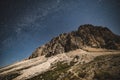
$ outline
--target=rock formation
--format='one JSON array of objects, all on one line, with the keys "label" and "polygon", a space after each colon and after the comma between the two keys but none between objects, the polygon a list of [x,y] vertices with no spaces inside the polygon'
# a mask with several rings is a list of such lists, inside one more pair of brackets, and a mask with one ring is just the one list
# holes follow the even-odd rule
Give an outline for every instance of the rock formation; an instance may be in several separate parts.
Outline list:
[{"label": "rock formation", "polygon": [[44,45],[36,49],[29,58],[30,60],[30,58],[34,58],[39,56],[44,55],[47,57],[61,53],[67,52],[78,49],[84,49],[85,47],[98,48],[111,49],[116,50],[120,49],[120,36],[119,36],[115,34],[106,27],[96,26],[94,26],[90,24],[84,24],[86,25],[81,25],[78,29],[77,31],[73,31],[69,33],[65,33],[61,34],[57,37],[53,38],[51,41]]}]

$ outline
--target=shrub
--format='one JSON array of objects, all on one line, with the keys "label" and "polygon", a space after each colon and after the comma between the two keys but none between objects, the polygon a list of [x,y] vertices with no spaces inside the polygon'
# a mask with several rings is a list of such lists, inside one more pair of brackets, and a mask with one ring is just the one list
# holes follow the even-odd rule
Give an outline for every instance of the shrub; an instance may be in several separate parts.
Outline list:
[{"label": "shrub", "polygon": [[84,72],[80,72],[78,75],[79,77],[84,78],[86,75],[86,73]]}]

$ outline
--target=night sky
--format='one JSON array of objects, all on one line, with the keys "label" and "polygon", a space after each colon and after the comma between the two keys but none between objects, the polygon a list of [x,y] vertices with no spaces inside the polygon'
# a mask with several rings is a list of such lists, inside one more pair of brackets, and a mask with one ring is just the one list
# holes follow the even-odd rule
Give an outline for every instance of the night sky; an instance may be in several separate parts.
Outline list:
[{"label": "night sky", "polygon": [[0,0],[0,66],[4,66],[21,60],[26,58],[31,55],[34,50],[39,46],[44,44],[54,37],[61,33],[65,32],[69,32],[73,30],[75,30],[81,25],[86,24],[90,24],[107,27],[113,31],[115,33],[120,35],[119,26],[120,28],[120,0]]}]

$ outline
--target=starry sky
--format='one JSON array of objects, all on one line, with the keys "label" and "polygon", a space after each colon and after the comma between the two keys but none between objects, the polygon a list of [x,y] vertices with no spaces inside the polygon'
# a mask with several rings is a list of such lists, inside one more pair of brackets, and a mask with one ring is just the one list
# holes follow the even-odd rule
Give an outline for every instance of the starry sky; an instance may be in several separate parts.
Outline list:
[{"label": "starry sky", "polygon": [[116,34],[120,35],[119,26],[120,28],[120,0],[0,0],[0,67],[8,65],[26,58],[31,55],[34,50],[38,47],[44,44],[54,37],[64,32],[69,32],[73,30],[76,30],[80,25],[85,24],[90,24],[107,27],[113,31]]}]

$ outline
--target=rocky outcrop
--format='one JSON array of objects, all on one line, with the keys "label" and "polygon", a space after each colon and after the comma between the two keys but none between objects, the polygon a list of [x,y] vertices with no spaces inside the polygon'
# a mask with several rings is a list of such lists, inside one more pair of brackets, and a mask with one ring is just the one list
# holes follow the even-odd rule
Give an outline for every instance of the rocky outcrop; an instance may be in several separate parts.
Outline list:
[{"label": "rocky outcrop", "polygon": [[47,57],[61,53],[67,52],[78,49],[82,49],[86,47],[99,48],[112,49],[116,50],[120,49],[120,36],[117,35],[111,32],[108,28],[99,26],[95,26],[88,24],[84,25],[81,25],[78,29],[77,31],[73,31],[69,33],[65,33],[61,34],[57,37],[53,38],[51,41],[40,47],[35,50],[29,58],[34,58],[39,56],[44,55]]}]

